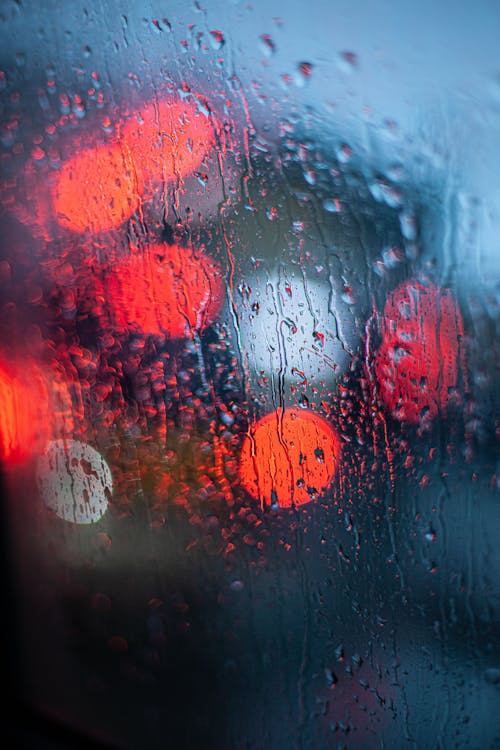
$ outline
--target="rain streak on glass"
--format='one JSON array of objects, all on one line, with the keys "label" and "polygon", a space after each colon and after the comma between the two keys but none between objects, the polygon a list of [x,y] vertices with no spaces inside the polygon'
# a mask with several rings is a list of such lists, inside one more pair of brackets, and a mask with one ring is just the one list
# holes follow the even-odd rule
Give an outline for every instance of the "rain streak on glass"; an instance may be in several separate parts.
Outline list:
[{"label": "rain streak on glass", "polygon": [[5,591],[14,590],[11,642],[17,659],[10,700],[35,718],[10,728],[21,744],[35,747],[57,727],[121,748],[214,748],[218,750],[499,748],[500,734],[494,721],[500,672],[498,377],[499,278],[496,247],[500,214],[499,72],[496,68],[500,16],[492,0],[450,10],[438,4],[399,2],[386,17],[371,3],[204,2],[77,4],[9,2],[0,11],[4,43],[0,61],[0,452],[6,540]]}]

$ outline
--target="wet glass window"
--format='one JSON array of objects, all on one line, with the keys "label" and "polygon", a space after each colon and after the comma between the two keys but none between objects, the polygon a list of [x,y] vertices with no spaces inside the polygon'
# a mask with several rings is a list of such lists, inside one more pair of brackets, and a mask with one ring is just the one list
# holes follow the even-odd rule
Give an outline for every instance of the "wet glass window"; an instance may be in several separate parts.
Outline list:
[{"label": "wet glass window", "polygon": [[24,747],[209,748],[220,750],[335,750],[500,748],[497,712],[500,685],[499,386],[499,282],[500,69],[497,64],[500,12],[494,1],[463,5],[345,3],[154,2],[37,3],[5,0],[0,10],[3,45],[0,54],[0,423],[6,644],[11,672],[11,733]]}]

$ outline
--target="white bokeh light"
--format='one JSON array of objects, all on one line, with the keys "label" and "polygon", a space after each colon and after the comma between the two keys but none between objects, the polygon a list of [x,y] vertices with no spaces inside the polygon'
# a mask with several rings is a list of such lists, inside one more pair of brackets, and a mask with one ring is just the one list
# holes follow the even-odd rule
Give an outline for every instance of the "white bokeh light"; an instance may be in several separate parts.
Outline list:
[{"label": "white bokeh light", "polygon": [[347,369],[357,345],[352,302],[346,293],[345,300],[332,288],[327,279],[311,279],[298,268],[271,272],[261,269],[245,277],[245,282],[235,296],[240,340],[245,359],[251,374],[263,373],[268,376],[281,378],[285,384],[302,382],[315,383],[322,381],[333,384]]},{"label": "white bokeh light", "polygon": [[100,520],[108,508],[108,499],[111,495],[113,485],[111,472],[108,465],[100,453],[88,444],[74,440],[56,440],[49,443],[44,456],[39,459],[37,467],[37,481],[44,503],[61,519],[78,524],[91,524]]}]

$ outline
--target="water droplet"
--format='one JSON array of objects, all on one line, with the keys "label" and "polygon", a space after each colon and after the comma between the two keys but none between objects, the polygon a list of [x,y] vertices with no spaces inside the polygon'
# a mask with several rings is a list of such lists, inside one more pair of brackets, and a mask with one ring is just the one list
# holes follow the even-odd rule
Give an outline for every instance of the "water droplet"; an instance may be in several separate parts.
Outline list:
[{"label": "water droplet", "polygon": [[46,155],[44,150],[39,146],[36,146],[32,151],[32,157],[35,162],[39,164],[44,161]]},{"label": "water droplet", "polygon": [[406,212],[400,213],[400,223],[401,231],[403,235],[406,239],[411,241],[416,239],[417,235],[417,224],[416,219],[413,215]]},{"label": "water droplet", "polygon": [[222,48],[225,42],[225,40],[222,31],[216,29],[210,31],[211,40],[211,44],[214,49],[218,50]]},{"label": "water droplet", "polygon": [[298,64],[297,69],[297,74],[295,80],[297,85],[301,87],[305,85],[308,81],[312,75],[313,65],[309,62],[303,61]]},{"label": "water droplet", "polygon": [[313,337],[322,349],[324,347],[325,337],[323,333],[316,331],[313,332]]},{"label": "water droplet", "polygon": [[300,407],[306,410],[309,406],[309,401],[305,394],[301,394],[298,402]]},{"label": "water droplet", "polygon": [[219,414],[221,422],[226,426],[230,426],[233,424],[235,420],[234,415],[229,412],[225,411],[220,411]]},{"label": "water droplet", "polygon": [[336,150],[336,157],[340,163],[345,164],[349,162],[352,156],[352,151],[351,147],[344,143],[342,143]]},{"label": "water droplet", "polygon": [[303,173],[306,181],[309,185],[313,186],[315,185],[317,181],[317,177],[316,173],[313,169],[309,168],[305,168]]},{"label": "water droplet", "polygon": [[207,173],[195,172],[194,174],[197,178],[199,183],[203,186],[205,187],[207,185],[208,181],[208,175]]},{"label": "water droplet", "polygon": [[328,212],[333,213],[340,213],[342,210],[342,204],[338,198],[328,198],[322,201],[322,205],[324,209]]},{"label": "water droplet", "polygon": [[330,686],[334,686],[338,681],[338,679],[334,672],[329,668],[325,668],[324,672],[327,683]]},{"label": "water droplet", "polygon": [[344,51],[340,53],[339,61],[339,65],[340,69],[346,72],[350,73],[354,71],[358,65],[358,58],[357,54],[351,51]]},{"label": "water droplet", "polygon": [[293,367],[291,371],[292,376],[297,376],[303,379],[301,385],[307,385],[308,381],[306,376],[304,372],[296,367]]},{"label": "water droplet", "polygon": [[269,34],[264,34],[260,36],[260,47],[263,53],[268,57],[276,53],[276,48],[275,44],[273,40]]},{"label": "water droplet", "polygon": [[353,294],[351,287],[347,286],[344,286],[342,295],[341,296],[342,300],[347,303],[345,304],[353,305],[357,302]]},{"label": "water droplet", "polygon": [[429,528],[429,529],[425,534],[425,538],[427,542],[431,543],[436,541],[437,536],[435,531],[431,528]]}]

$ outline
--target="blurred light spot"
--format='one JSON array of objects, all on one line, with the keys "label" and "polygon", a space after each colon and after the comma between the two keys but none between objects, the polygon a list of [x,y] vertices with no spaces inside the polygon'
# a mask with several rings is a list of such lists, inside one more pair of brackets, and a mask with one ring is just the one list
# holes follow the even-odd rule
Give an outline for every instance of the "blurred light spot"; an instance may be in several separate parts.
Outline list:
[{"label": "blurred light spot", "polygon": [[111,496],[113,483],[110,469],[103,457],[91,445],[75,440],[57,440],[49,443],[45,455],[39,459],[37,466],[37,481],[43,501],[61,519],[78,524],[89,524],[100,520],[106,511]]},{"label": "blurred light spot", "polygon": [[271,276],[268,280],[264,274],[246,277],[249,292],[237,300],[241,338],[249,366],[256,373],[278,374],[288,383],[296,382],[296,371],[301,371],[307,380],[323,379],[334,381],[346,371],[350,361],[349,352],[355,348],[357,341],[354,329],[354,319],[349,304],[338,295],[328,283],[293,275]]},{"label": "blurred light spot", "polygon": [[261,500],[262,504],[283,507],[308,503],[320,495],[329,485],[335,472],[340,452],[340,442],[333,429],[325,419],[311,412],[295,409],[280,409],[265,416],[252,426],[242,448],[240,463],[240,475],[243,485],[252,496]]},{"label": "blurred light spot", "polygon": [[184,99],[183,101],[169,100],[147,105],[123,126],[121,137],[123,147],[132,154],[139,181],[143,182],[146,189],[146,196],[165,181],[175,181],[192,173],[197,169],[209,150],[214,144],[213,126],[206,105],[202,107],[198,102]]},{"label": "blurred light spot", "polygon": [[120,329],[155,335],[166,335],[173,338],[189,336],[190,331],[201,331],[217,317],[223,302],[225,291],[220,269],[213,259],[199,250],[163,244],[152,246],[143,253],[132,255],[115,264],[106,279],[106,294],[113,325]]},{"label": "blurred light spot", "polygon": [[141,173],[136,172],[134,161],[130,152],[117,146],[110,145],[85,149],[64,163],[53,191],[53,202],[58,222],[63,226],[77,232],[83,232],[88,229],[92,233],[108,230],[118,226],[129,218],[138,206],[142,189]]},{"label": "blurred light spot", "polygon": [[381,398],[387,408],[393,416],[401,421],[416,423],[434,418],[440,409],[445,409],[449,399],[450,391],[457,387],[459,378],[460,342],[463,335],[463,321],[456,302],[449,291],[414,280],[402,284],[391,294],[385,304],[382,323],[382,341],[375,360],[375,373]]},{"label": "blurred light spot", "polygon": [[38,431],[46,424],[39,419],[40,413],[46,410],[48,395],[43,383],[36,373],[32,371],[30,382],[22,380],[5,366],[0,365],[0,459],[8,465],[18,465],[27,460],[33,452],[38,436]]}]

